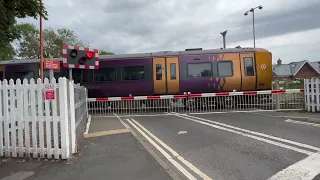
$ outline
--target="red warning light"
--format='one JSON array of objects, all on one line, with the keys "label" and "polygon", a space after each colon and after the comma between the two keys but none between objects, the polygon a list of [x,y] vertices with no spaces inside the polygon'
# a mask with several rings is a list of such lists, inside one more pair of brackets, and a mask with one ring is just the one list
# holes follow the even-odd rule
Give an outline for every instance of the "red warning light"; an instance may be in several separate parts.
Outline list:
[{"label": "red warning light", "polygon": [[92,51],[88,51],[90,52],[87,52],[86,57],[87,55],[87,58],[91,59],[93,57],[94,53]]}]

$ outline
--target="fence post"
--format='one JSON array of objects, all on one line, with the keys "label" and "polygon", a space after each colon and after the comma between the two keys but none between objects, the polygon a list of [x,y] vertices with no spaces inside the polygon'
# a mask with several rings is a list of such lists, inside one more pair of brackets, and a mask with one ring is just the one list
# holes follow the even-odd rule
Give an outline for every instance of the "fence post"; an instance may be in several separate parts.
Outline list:
[{"label": "fence post", "polygon": [[70,133],[71,139],[71,151],[72,153],[76,153],[77,149],[76,148],[76,135],[75,118],[75,104],[74,95],[75,97],[74,88],[74,81],[72,80],[69,81],[69,87],[68,85],[69,90],[70,114],[71,118],[70,116],[71,124],[70,123],[71,128],[71,135]]},{"label": "fence post", "polygon": [[67,87],[67,83],[66,78],[64,78],[60,77],[58,81],[59,85],[59,94],[60,114],[60,119],[61,139],[61,153],[62,159],[67,159],[69,156],[70,151],[69,146],[69,130],[68,107]]},{"label": "fence post", "polygon": [[[280,103],[280,95],[282,94],[278,94],[274,95],[276,96],[276,109],[279,110],[281,108]],[[275,89],[278,90],[279,90],[279,80],[276,80],[275,83]]]},{"label": "fence post", "polygon": [[316,90],[316,99],[317,111],[319,111],[320,113],[320,83],[319,78],[317,78],[315,84],[316,82],[316,88],[315,86]]},{"label": "fence post", "polygon": [[310,100],[310,92],[309,83],[309,79],[305,79],[305,103],[307,111],[310,112],[310,105],[311,107]]},{"label": "fence post", "polygon": [[87,88],[84,87],[85,95],[85,100],[86,112],[87,110],[86,115],[86,119],[87,121],[89,116],[88,105],[88,97]]}]

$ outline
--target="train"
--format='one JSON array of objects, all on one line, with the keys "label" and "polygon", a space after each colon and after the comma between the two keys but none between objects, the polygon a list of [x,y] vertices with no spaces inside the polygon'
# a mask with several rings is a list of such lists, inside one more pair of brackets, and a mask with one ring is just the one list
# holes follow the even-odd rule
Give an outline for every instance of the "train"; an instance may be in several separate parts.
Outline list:
[{"label": "train", "polygon": [[[247,91],[268,90],[272,90],[272,56],[271,52],[263,48],[251,48],[235,47],[237,48],[201,49],[203,48],[186,49],[182,51],[166,51],[147,53],[124,54],[99,56],[99,69],[72,69],[72,77],[74,81],[84,86],[88,89],[88,97],[117,97],[138,96],[161,95],[172,95],[188,93],[206,93],[236,91]],[[0,61],[0,79],[24,79],[39,78],[40,63],[39,59],[28,59],[24,60]],[[69,78],[68,70],[62,66],[62,58],[54,58],[51,60],[60,61],[61,67],[60,71],[54,70],[54,78],[65,77]],[[49,77],[49,72],[45,69],[43,77]]]}]

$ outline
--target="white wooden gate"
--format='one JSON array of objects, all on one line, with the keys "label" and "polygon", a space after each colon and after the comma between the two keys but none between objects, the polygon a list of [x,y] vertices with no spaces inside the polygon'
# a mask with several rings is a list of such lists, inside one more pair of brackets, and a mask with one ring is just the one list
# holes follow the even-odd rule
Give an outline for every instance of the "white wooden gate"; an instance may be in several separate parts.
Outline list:
[{"label": "white wooden gate", "polygon": [[[22,84],[20,79],[17,79],[16,83],[12,80],[9,81],[5,80],[0,83],[0,120],[1,124],[0,129],[0,156],[13,157],[22,157],[67,159],[74,150],[70,146],[70,141],[76,138],[70,138],[75,133],[70,130],[71,121],[69,110],[70,112],[70,97],[68,97],[68,90],[69,86],[66,78],[59,78],[57,83],[56,79],[52,79],[50,83],[48,79],[45,79],[43,84],[39,78],[35,84],[34,78],[29,81],[25,78]],[[50,100],[46,100],[46,98],[50,98]]]},{"label": "white wooden gate", "polygon": [[320,112],[320,79],[305,79],[304,81],[305,99],[305,107],[307,111],[312,112]]}]

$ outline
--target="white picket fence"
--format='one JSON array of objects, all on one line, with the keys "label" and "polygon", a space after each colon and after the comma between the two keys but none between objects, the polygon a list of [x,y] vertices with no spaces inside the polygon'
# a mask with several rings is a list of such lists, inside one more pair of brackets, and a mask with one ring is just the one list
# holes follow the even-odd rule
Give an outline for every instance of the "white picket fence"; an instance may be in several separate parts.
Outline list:
[{"label": "white picket fence", "polygon": [[305,79],[304,82],[305,100],[305,107],[307,111],[312,112],[320,112],[320,79]]},{"label": "white picket fence", "polygon": [[[1,124],[0,129],[0,156],[11,157],[22,157],[66,159],[69,158],[70,154],[76,152],[76,132],[74,111],[75,108],[73,82],[69,82],[66,78],[59,78],[57,83],[54,77],[50,82],[46,78],[43,84],[39,78],[35,84],[34,78],[29,81],[25,78],[22,84],[20,79],[16,79],[16,83],[11,79],[8,84],[7,80],[2,81],[0,85],[0,120]],[[51,96],[50,101],[45,98]]]}]

